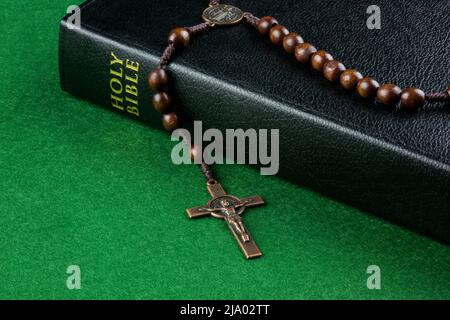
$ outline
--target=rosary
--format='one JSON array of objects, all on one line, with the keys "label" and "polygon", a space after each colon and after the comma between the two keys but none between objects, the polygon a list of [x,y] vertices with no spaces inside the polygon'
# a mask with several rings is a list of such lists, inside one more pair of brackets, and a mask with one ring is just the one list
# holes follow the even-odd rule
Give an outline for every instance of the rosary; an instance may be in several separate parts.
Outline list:
[{"label": "rosary", "polygon": [[[190,27],[182,27],[171,29],[168,38],[168,45],[160,59],[158,67],[149,74],[149,85],[156,93],[153,97],[153,105],[156,110],[163,115],[163,126],[170,133],[181,126],[181,120],[172,103],[172,99],[167,91],[169,76],[166,67],[170,62],[175,52],[188,45],[192,37],[213,27],[218,26],[233,25],[243,21],[256,29],[263,36],[269,36],[270,40],[274,45],[283,47],[286,52],[294,55],[296,60],[303,64],[310,64],[312,68],[322,73],[327,80],[334,82],[338,81],[345,90],[356,90],[359,96],[368,99],[375,99],[383,105],[393,106],[400,102],[400,109],[414,111],[422,107],[425,103],[444,102],[450,102],[450,86],[446,91],[425,94],[421,89],[409,87],[403,90],[398,86],[390,83],[381,85],[371,77],[363,77],[361,73],[355,69],[348,69],[325,50],[317,50],[312,44],[304,42],[303,38],[295,32],[289,32],[285,26],[280,25],[275,18],[267,16],[260,19],[247,12],[243,12],[238,8],[230,5],[220,4],[220,0],[210,0],[209,6],[203,13],[203,23]],[[225,220],[246,258],[249,259],[258,257],[262,254],[243,222],[241,216],[245,208],[264,204],[263,198],[256,196],[241,198],[227,194],[219,182],[215,179],[210,166],[202,161],[200,165],[202,172],[206,179],[208,191],[212,198],[205,206],[200,206],[187,209],[188,218],[211,216]],[[198,146],[190,146],[191,157],[196,158],[200,152]]]}]

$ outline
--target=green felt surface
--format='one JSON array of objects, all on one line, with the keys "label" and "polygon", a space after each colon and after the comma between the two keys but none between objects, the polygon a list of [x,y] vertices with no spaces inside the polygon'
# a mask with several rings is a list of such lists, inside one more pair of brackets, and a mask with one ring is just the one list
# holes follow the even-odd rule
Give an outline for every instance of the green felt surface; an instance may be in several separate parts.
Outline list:
[{"label": "green felt surface", "polygon": [[[346,298],[359,299],[396,298],[450,298],[450,247],[431,240],[276,178],[259,176],[259,172],[243,166],[221,166],[217,171],[228,192],[241,196],[260,194],[267,200],[267,206],[248,210],[244,218],[265,255],[261,259],[245,261],[224,222],[214,219],[188,221],[184,211],[186,207],[204,204],[208,199],[203,179],[196,166],[173,166],[170,161],[171,144],[167,135],[72,97],[59,89],[57,53],[58,24],[71,0],[26,1],[3,0],[0,15],[1,102],[0,155],[0,298],[53,298],[76,299],[92,298],[233,299]],[[66,285],[66,267],[73,264],[81,266],[81,290],[67,290]],[[382,290],[368,290],[366,268],[373,263],[381,268]]]}]

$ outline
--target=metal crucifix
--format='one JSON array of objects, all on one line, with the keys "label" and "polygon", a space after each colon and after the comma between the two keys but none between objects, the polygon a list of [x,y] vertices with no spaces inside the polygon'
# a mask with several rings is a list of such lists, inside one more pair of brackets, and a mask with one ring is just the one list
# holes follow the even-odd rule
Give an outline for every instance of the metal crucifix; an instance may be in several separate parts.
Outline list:
[{"label": "metal crucifix", "polygon": [[207,188],[212,197],[206,206],[200,206],[191,208],[186,210],[189,218],[196,218],[208,216],[212,216],[216,218],[224,219],[234,236],[245,256],[248,259],[256,258],[262,255],[262,254],[243,222],[241,216],[246,207],[251,207],[264,204],[263,199],[259,196],[254,196],[241,199],[231,195],[228,195],[220,184],[217,182],[212,184],[207,184]]}]

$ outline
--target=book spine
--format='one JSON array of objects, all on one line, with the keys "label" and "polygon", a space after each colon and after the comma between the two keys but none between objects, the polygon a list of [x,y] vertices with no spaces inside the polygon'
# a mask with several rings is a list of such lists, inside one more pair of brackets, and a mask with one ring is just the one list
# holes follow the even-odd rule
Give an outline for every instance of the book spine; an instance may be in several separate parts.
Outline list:
[{"label": "book spine", "polygon": [[155,55],[123,44],[87,28],[73,28],[63,19],[60,25],[59,54],[60,76],[61,88],[68,93],[139,121],[142,121],[154,127],[162,128],[160,115],[151,107],[151,98],[152,94],[147,84],[147,73],[157,65],[159,58]]}]

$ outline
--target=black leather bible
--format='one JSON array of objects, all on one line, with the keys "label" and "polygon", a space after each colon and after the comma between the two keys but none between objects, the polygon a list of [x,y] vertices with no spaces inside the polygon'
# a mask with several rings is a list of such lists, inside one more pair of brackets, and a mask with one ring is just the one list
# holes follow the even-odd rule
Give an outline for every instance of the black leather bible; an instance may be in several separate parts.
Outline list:
[{"label": "black leather bible", "polygon": [[[263,38],[248,24],[230,27],[215,28],[195,38],[189,46],[168,68],[173,71],[175,90],[183,117],[190,120],[202,120],[204,128],[278,128],[280,132],[280,176],[284,178],[424,234],[450,243],[450,107],[441,104],[429,105],[415,113],[404,112],[368,101],[341,89],[338,84],[329,82],[319,73],[297,62],[293,57]],[[368,29],[366,22],[370,15],[366,10],[373,1],[363,0],[331,1],[297,1],[225,0],[232,4],[259,17],[270,14],[290,30],[297,32],[308,42],[328,51],[348,68],[355,68],[383,83],[395,83],[404,88],[409,86],[418,87],[427,92],[444,90],[450,83],[450,17],[450,2],[446,0],[376,1],[381,11],[381,29]],[[201,22],[202,11],[207,7],[208,0],[170,0],[158,1],[136,0],[90,0],[81,5],[81,28],[72,28],[66,17],[62,20],[60,30],[60,71],[62,89],[74,95],[161,129],[161,117],[151,106],[152,93],[147,84],[147,75],[156,65],[167,43],[167,33],[175,26],[190,26]]]}]

